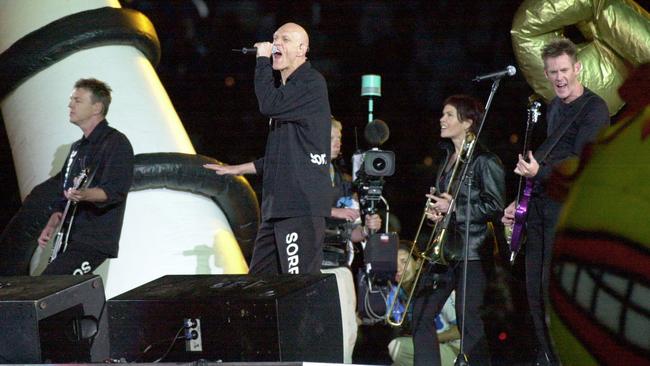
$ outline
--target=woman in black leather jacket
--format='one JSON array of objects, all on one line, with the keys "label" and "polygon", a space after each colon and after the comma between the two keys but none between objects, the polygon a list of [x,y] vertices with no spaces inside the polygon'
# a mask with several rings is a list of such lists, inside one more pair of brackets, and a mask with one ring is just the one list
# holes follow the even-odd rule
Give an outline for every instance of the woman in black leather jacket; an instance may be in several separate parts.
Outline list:
[{"label": "woman in black leather jacket", "polygon": [[[440,121],[443,152],[435,185],[427,196],[431,201],[426,211],[428,219],[434,222],[442,221],[446,214],[451,215],[443,250],[449,266],[428,265],[424,268],[415,300],[413,312],[414,365],[441,365],[434,319],[452,290],[457,289],[456,311],[459,329],[463,321],[462,298],[463,249],[466,225],[466,207],[470,203],[469,242],[465,319],[464,350],[472,366],[490,364],[490,354],[481,316],[484,294],[487,283],[487,271],[491,265],[492,255],[492,246],[488,236],[488,222],[499,219],[504,206],[505,190],[505,173],[501,162],[497,156],[477,144],[469,171],[472,178],[469,199],[467,179],[463,184],[454,206],[450,210],[451,196],[448,192],[450,176],[466,135],[477,130],[483,113],[483,107],[475,98],[464,95],[455,95],[446,99]],[[461,176],[462,163],[456,175]]]}]

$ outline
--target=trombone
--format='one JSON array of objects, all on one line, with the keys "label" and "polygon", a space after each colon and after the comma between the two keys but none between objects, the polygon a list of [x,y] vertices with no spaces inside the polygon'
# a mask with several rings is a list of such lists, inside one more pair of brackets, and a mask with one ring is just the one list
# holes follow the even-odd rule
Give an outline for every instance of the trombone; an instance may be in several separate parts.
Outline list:
[{"label": "trombone", "polygon": [[[461,177],[458,173],[460,166],[466,162],[473,152],[476,139],[474,133],[468,131],[463,140],[461,150],[457,157],[452,170],[448,186],[447,193],[452,193],[452,199],[446,212],[442,219],[436,222],[431,233],[428,238],[425,246],[419,246],[418,242],[423,225],[427,218],[427,211],[432,205],[431,198],[427,198],[425,205],[423,214],[420,221],[410,253],[405,264],[405,268],[408,268],[410,262],[416,255],[418,259],[416,270],[404,307],[406,309],[402,314],[401,318],[396,320],[391,319],[392,314],[398,301],[399,294],[405,285],[403,280],[408,276],[402,276],[395,290],[395,294],[387,310],[386,321],[393,326],[401,326],[405,319],[416,289],[423,269],[427,263],[434,264],[447,265],[447,261],[444,254],[444,244],[448,226],[451,220],[451,214],[454,210],[455,202],[461,186],[460,182]],[[415,248],[425,247],[421,253]]]}]

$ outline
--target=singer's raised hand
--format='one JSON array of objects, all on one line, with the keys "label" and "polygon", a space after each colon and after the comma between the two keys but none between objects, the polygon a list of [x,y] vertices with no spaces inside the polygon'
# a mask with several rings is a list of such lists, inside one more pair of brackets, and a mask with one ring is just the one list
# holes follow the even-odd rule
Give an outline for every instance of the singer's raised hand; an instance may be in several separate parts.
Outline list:
[{"label": "singer's raised hand", "polygon": [[259,57],[271,57],[273,48],[273,44],[269,42],[259,42],[254,44],[254,47],[257,48],[257,52],[256,56]]}]

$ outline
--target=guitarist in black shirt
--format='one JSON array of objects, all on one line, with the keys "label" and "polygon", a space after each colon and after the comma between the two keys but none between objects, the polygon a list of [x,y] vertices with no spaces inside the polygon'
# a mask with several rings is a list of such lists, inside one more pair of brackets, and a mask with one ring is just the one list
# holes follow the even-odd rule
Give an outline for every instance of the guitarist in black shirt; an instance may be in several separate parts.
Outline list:
[{"label": "guitarist in black shirt", "polygon": [[[74,143],[61,171],[58,175],[61,182],[61,193],[52,206],[50,219],[38,238],[39,245],[44,248],[49,241],[59,236],[64,236],[65,241],[43,273],[47,275],[62,274],[85,274],[91,272],[108,258],[117,258],[119,240],[125,208],[126,198],[132,182],[133,172],[133,150],[126,136],[109,126],[105,118],[111,101],[111,88],[103,82],[95,79],[81,79],[76,82],[68,104],[70,122],[78,126],[83,132],[82,138]],[[84,173],[86,173],[86,185],[74,180]],[[72,223],[68,226],[60,224],[71,219]],[[67,217],[63,217],[63,212],[68,213]],[[73,206],[75,209],[64,208]]]},{"label": "guitarist in black shirt", "polygon": [[[546,193],[549,176],[554,166],[567,158],[578,157],[586,144],[594,139],[599,131],[609,124],[609,115],[606,103],[598,96],[582,85],[578,79],[582,66],[577,59],[577,48],[569,39],[558,39],[548,43],[542,50],[545,76],[552,85],[556,96],[550,103],[547,109],[547,138],[534,154],[530,150],[526,157],[520,155],[514,173],[533,180],[534,188],[527,208],[525,256],[527,297],[533,322],[537,346],[535,365],[559,365],[551,344],[546,323],[545,302],[548,297],[549,274],[556,226],[562,204],[554,200]],[[506,226],[513,226],[515,219],[515,202],[505,209],[502,221]]]}]

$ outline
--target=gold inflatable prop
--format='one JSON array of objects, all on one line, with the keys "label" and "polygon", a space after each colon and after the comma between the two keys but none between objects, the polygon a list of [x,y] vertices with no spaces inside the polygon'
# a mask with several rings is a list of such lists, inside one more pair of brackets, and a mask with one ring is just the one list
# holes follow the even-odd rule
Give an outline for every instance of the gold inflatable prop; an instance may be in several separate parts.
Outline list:
[{"label": "gold inflatable prop", "polygon": [[564,36],[566,27],[575,26],[587,41],[578,45],[578,58],[584,66],[579,77],[583,84],[606,100],[611,116],[616,114],[624,104],[617,91],[629,74],[629,70],[644,63],[650,62],[650,13],[631,0],[525,0],[515,14],[511,31],[513,47],[520,69],[531,87],[548,101],[555,95],[544,75],[541,54],[542,46],[552,39]]}]

